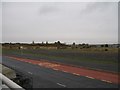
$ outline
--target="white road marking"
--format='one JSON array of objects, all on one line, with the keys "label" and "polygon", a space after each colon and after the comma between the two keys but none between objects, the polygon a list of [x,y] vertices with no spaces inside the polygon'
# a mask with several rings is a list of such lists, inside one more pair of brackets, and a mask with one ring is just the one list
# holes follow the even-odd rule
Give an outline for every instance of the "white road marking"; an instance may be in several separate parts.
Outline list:
[{"label": "white road marking", "polygon": [[113,83],[110,81],[104,80],[100,80],[108,83]]},{"label": "white road marking", "polygon": [[108,83],[113,83],[110,81],[105,81]]},{"label": "white road marking", "polygon": [[107,81],[105,80],[100,80],[105,82]]},{"label": "white road marking", "polygon": [[88,76],[85,77],[92,79],[96,79],[95,78]]},{"label": "white road marking", "polygon": [[69,72],[66,71],[62,71],[67,73]]},{"label": "white road marking", "polygon": [[59,85],[63,87],[65,87],[67,86],[60,83],[56,83]]},{"label": "white road marking", "polygon": [[31,74],[33,73],[29,72],[27,73]]},{"label": "white road marking", "polygon": [[80,74],[75,73],[72,74],[80,76],[78,75]]},{"label": "white road marking", "polygon": [[52,69],[55,70],[59,70],[57,69]]}]

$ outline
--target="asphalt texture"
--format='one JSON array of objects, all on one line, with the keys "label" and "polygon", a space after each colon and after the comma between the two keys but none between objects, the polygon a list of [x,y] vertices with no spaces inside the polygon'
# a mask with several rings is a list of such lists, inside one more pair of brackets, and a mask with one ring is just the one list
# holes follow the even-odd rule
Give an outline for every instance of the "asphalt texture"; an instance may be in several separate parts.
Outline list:
[{"label": "asphalt texture", "polygon": [[[118,63],[114,64],[110,64],[100,63],[92,62],[88,61],[90,62],[79,61],[81,60],[77,61],[71,60],[58,58],[56,59],[57,58],[53,59],[46,57],[39,56],[35,56],[31,54],[29,54],[21,53],[23,54],[19,53],[7,53],[9,54],[5,54],[3,55],[17,56],[18,57],[31,59],[38,60],[42,59],[52,62],[61,62],[59,63],[74,65],[79,67],[83,66],[81,67],[87,67],[93,69],[102,70],[112,72],[118,72]],[[99,56],[98,54],[97,56]]]},{"label": "asphalt texture", "polygon": [[32,80],[32,88],[118,88],[118,85],[109,83],[94,79],[92,79],[82,76],[77,76],[72,74],[59,71],[57,71],[47,68],[41,67],[37,65],[33,65],[33,64],[23,62],[8,58],[3,56],[2,58],[2,62],[3,64],[16,70],[23,73],[25,75],[31,78]]}]

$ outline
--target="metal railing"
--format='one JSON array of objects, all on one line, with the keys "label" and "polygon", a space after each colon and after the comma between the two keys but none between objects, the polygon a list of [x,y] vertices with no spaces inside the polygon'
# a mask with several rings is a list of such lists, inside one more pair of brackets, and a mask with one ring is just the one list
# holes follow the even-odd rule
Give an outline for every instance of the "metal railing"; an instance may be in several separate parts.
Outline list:
[{"label": "metal railing", "polygon": [[20,86],[5,76],[1,73],[0,74],[0,80],[12,90],[19,90],[17,89],[22,90],[26,90],[24,89]]}]

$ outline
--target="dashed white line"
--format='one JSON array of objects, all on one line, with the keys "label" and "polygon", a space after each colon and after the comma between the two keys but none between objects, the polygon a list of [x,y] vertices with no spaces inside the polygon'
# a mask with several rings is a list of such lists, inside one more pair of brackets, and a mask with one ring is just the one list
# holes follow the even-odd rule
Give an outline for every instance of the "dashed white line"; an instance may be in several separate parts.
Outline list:
[{"label": "dashed white line", "polygon": [[57,83],[59,86],[65,87],[67,86],[60,83]]},{"label": "dashed white line", "polygon": [[105,82],[107,81],[105,80],[100,80]]},{"label": "dashed white line", "polygon": [[108,83],[113,83],[110,81],[105,81]]},{"label": "dashed white line", "polygon": [[57,69],[53,68],[55,69],[52,70],[59,70]]},{"label": "dashed white line", "polygon": [[81,74],[73,73],[75,75],[79,76]]},{"label": "dashed white line", "polygon": [[96,79],[95,78],[88,76],[85,77],[92,79]]},{"label": "dashed white line", "polygon": [[65,72],[67,73],[67,71],[62,71]]},{"label": "dashed white line", "polygon": [[113,83],[110,81],[105,81],[108,83]]},{"label": "dashed white line", "polygon": [[33,73],[29,72],[27,73],[31,74]]},{"label": "dashed white line", "polygon": [[110,81],[104,80],[100,80],[108,83],[113,83]]}]

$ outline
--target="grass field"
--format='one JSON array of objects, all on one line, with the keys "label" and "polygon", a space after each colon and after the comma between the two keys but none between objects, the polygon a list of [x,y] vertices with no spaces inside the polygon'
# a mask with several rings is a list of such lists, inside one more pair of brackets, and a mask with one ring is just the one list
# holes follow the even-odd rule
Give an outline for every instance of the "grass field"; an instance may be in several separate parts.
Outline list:
[{"label": "grass field", "polygon": [[108,51],[104,51],[104,48],[98,49],[94,48],[92,49],[78,49],[80,50],[76,49],[53,49],[47,50],[49,49],[26,49],[22,50],[16,49],[3,49],[3,54],[11,53],[12,54],[28,54],[33,56],[46,57],[49,59],[57,59],[66,60],[64,59],[77,62],[81,61],[84,62],[90,62],[103,63],[114,64],[118,63],[118,51],[117,49],[113,49],[109,48],[111,49],[108,48]]}]

